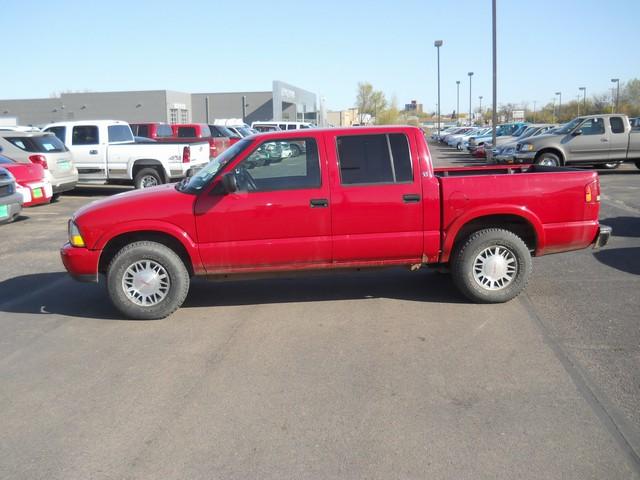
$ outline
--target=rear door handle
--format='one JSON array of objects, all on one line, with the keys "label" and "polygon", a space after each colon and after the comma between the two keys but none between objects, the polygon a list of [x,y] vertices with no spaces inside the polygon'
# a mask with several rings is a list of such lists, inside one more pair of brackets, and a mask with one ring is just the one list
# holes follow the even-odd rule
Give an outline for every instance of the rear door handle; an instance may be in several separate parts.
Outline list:
[{"label": "rear door handle", "polygon": [[604,138],[603,138],[599,141],[604,142],[608,142],[608,139]]},{"label": "rear door handle", "polygon": [[420,196],[417,194],[407,194],[403,195],[403,202],[406,203],[416,203],[420,202]]},{"label": "rear door handle", "polygon": [[91,155],[96,155],[98,154],[98,150],[90,150],[89,153]]},{"label": "rear door handle", "polygon": [[310,203],[311,208],[327,208],[329,203],[327,199],[312,199],[311,198]]}]

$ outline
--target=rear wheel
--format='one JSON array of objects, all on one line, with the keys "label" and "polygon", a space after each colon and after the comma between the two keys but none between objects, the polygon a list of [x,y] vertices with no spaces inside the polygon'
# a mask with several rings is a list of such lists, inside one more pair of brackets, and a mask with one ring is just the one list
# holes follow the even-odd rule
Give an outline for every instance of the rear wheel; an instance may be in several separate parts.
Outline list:
[{"label": "rear wheel", "polygon": [[185,264],[175,252],[166,246],[155,242],[145,241],[139,241],[126,246],[119,251],[110,263],[107,272],[107,287],[110,298],[114,306],[128,318],[144,320],[159,319],[166,317],[179,308],[186,298],[189,288],[190,278]]},{"label": "rear wheel", "polygon": [[640,161],[636,162],[635,163],[636,168],[640,169]]},{"label": "rear wheel", "polygon": [[156,169],[151,167],[147,167],[139,170],[136,174],[134,179],[135,187],[138,189],[148,188],[160,185],[164,183],[161,175]]},{"label": "rear wheel", "polygon": [[532,263],[531,256],[527,247],[523,240],[512,232],[502,229],[485,229],[472,234],[454,253],[451,262],[451,271],[454,283],[465,296],[473,301],[481,303],[501,303],[512,299],[522,292],[529,280],[532,269]]},{"label": "rear wheel", "polygon": [[536,158],[535,164],[545,166],[557,167],[561,166],[561,162],[560,158],[557,154],[549,152],[544,152]]},{"label": "rear wheel", "polygon": [[621,165],[621,162],[611,162],[607,163],[600,165],[602,168],[611,170],[616,169]]},{"label": "rear wheel", "polygon": [[51,199],[51,203],[53,203],[57,202],[60,198],[62,194],[60,193],[56,193],[52,195]]}]

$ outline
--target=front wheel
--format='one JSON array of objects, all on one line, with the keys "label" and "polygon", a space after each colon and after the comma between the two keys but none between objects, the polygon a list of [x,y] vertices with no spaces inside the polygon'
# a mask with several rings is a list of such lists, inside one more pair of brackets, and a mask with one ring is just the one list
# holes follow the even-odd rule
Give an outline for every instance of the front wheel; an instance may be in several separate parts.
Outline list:
[{"label": "front wheel", "polygon": [[460,291],[470,300],[481,303],[500,303],[508,301],[519,295],[526,286],[532,271],[532,262],[530,252],[522,239],[510,231],[495,228],[482,230],[473,234],[454,252],[451,262],[451,270],[453,281]]},{"label": "front wheel", "polygon": [[617,169],[621,164],[621,162],[611,162],[600,165],[602,168],[610,170]]},{"label": "front wheel", "polygon": [[190,279],[188,271],[184,263],[176,253],[165,245],[149,241],[140,241],[125,246],[118,252],[109,265],[107,272],[107,287],[110,298],[114,306],[128,318],[143,320],[161,319],[168,316],[180,307],[186,298],[189,289]]},{"label": "front wheel", "polygon": [[537,165],[546,166],[557,167],[561,166],[561,162],[560,157],[556,154],[549,152],[545,152],[537,157],[535,162]]}]

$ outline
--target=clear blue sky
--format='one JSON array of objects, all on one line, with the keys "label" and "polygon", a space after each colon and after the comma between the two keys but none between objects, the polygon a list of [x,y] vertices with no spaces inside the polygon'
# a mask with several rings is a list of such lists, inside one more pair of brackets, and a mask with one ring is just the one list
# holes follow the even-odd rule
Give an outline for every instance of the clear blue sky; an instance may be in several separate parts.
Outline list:
[{"label": "clear blue sky", "polygon": [[[328,109],[339,109],[353,106],[357,81],[368,81],[391,97],[394,93],[401,105],[414,98],[434,110],[436,101],[436,52],[432,41],[444,39],[441,56],[442,112],[451,112],[456,106],[456,80],[461,80],[461,111],[468,110],[468,71],[473,71],[473,103],[483,94],[483,106],[491,102],[491,0],[428,1],[424,0],[355,0],[131,1],[56,1],[2,0],[3,70],[0,80],[0,98],[38,98],[64,90],[103,91],[161,89],[198,92],[270,90],[272,79],[282,80],[325,96]],[[612,76],[624,80],[640,76],[640,55],[638,31],[640,0],[498,0],[498,103],[527,101],[541,104],[552,100],[555,91],[563,91],[563,101],[576,97],[579,86],[587,86],[587,94],[608,90]]]}]

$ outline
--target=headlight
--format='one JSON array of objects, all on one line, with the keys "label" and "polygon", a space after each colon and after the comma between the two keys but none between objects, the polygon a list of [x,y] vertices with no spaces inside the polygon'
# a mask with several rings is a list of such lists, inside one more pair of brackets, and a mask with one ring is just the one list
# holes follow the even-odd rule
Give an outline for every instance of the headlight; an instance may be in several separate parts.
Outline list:
[{"label": "headlight", "polygon": [[525,144],[520,144],[520,150],[518,151],[524,152],[533,151],[534,149],[533,145],[524,143]]},{"label": "headlight", "polygon": [[85,243],[83,238],[77,226],[73,220],[69,220],[68,225],[68,231],[69,241],[72,246],[77,247],[85,247]]}]

